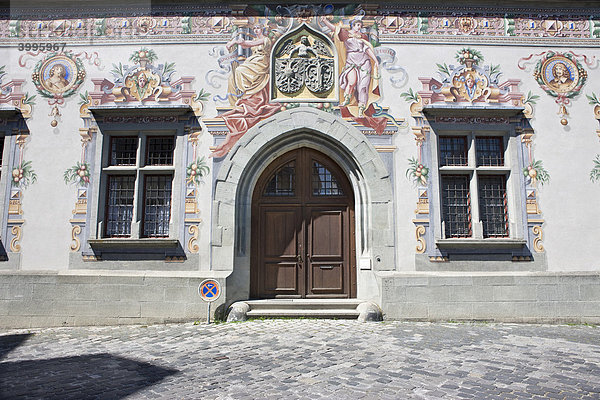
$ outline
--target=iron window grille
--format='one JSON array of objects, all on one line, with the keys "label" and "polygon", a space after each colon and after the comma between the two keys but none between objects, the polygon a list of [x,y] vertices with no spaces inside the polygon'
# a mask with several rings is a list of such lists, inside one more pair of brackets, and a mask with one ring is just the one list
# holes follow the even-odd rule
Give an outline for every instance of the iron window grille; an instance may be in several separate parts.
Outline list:
[{"label": "iron window grille", "polygon": [[[509,237],[509,212],[507,192],[507,183],[510,176],[510,167],[506,163],[506,136],[488,135],[470,132],[460,136],[439,136],[438,143],[440,195],[441,205],[441,219],[443,223],[443,233],[445,238],[466,238],[473,237],[475,231],[477,237],[491,238]],[[479,224],[480,229],[474,229],[474,224]]]},{"label": "iron window grille", "polygon": [[131,233],[131,224],[133,213],[133,209],[135,182],[135,176],[131,175],[120,176],[118,175],[108,176],[108,200],[106,220],[106,235],[110,237],[128,237]]},{"label": "iron window grille", "polygon": [[115,166],[131,166],[136,165],[138,137],[134,136],[135,137],[111,137],[111,150],[110,165]]},{"label": "iron window grille", "polygon": [[312,191],[314,196],[342,196],[343,192],[336,177],[323,165],[313,160],[312,185]]},{"label": "iron window grille", "polygon": [[504,166],[504,152],[503,137],[486,137],[478,136],[476,139],[476,146],[477,166]]},{"label": "iron window grille", "polygon": [[5,138],[4,136],[0,136],[0,175],[2,172],[2,168],[3,158],[4,148]]},{"label": "iron window grille", "polygon": [[169,225],[171,221],[172,190],[174,167],[175,136],[160,136],[141,133],[135,136],[124,136],[114,135],[110,137],[106,162],[103,172],[107,183],[105,199],[104,236],[126,238],[130,237],[155,238],[169,238]]},{"label": "iron window grille", "polygon": [[291,161],[277,170],[273,175],[266,186],[264,193],[265,196],[295,196],[295,182],[296,178],[295,165],[295,161]]},{"label": "iron window grille", "polygon": [[146,175],[144,185],[144,193],[143,228],[143,237],[168,237],[171,205],[171,197],[172,175]]},{"label": "iron window grille", "polygon": [[483,227],[483,237],[507,237],[509,232],[508,208],[507,204],[506,185],[506,180],[505,176],[499,175],[478,175],[479,199],[480,217]]},{"label": "iron window grille", "polygon": [[173,154],[175,141],[173,136],[166,137],[148,137],[147,142],[146,165],[173,165]]},{"label": "iron window grille", "polygon": [[445,233],[446,237],[472,237],[471,214],[469,180],[467,176],[463,175],[457,176],[442,176],[441,182],[442,188],[442,212],[444,216],[445,224]]},{"label": "iron window grille", "polygon": [[467,137],[440,137],[439,143],[440,155],[440,166],[466,166],[468,162],[468,154]]}]

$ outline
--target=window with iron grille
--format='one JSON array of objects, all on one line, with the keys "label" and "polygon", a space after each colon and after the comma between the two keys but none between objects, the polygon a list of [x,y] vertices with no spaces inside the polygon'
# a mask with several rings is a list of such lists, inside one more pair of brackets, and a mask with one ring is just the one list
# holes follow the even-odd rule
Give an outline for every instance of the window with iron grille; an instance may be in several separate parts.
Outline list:
[{"label": "window with iron grille", "polygon": [[483,237],[507,237],[509,232],[508,212],[506,190],[506,180],[505,176],[499,175],[478,175],[480,219],[483,225]]},{"label": "window with iron grille", "polygon": [[[443,235],[447,238],[467,238],[476,235],[481,238],[490,238],[509,237],[509,210],[507,198],[507,181],[510,176],[510,167],[506,162],[506,136],[487,134],[477,132],[465,132],[461,135],[440,135],[438,141],[439,172],[441,211],[441,220],[443,224]],[[474,229],[475,223],[480,229]]]},{"label": "window with iron grille", "polygon": [[295,161],[291,161],[277,170],[273,175],[266,186],[264,196],[295,196]]},{"label": "window with iron grille", "polygon": [[145,175],[144,199],[143,224],[143,237],[168,237],[169,231],[170,212],[171,206],[171,196],[172,176],[168,175]]},{"label": "window with iron grille", "polygon": [[172,190],[174,167],[175,135],[168,136],[145,133],[134,135],[113,135],[108,142],[106,162],[103,170],[106,186],[104,232],[104,237],[120,237],[165,238],[169,237],[169,225],[171,221]]},{"label": "window with iron grille", "polygon": [[504,154],[503,137],[484,137],[478,136],[476,139],[476,146],[477,166],[504,166]]},{"label": "window with iron grille", "polygon": [[0,136],[0,174],[2,171],[3,155],[4,149],[5,136]]},{"label": "window with iron grille", "polygon": [[313,161],[312,182],[312,190],[314,196],[342,196],[343,192],[340,186],[339,186],[337,178],[323,165],[319,162]]},{"label": "window with iron grille", "polygon": [[146,165],[173,165],[174,138],[172,135],[167,137],[148,137],[147,142],[147,152]]},{"label": "window with iron grille", "polygon": [[470,197],[469,180],[468,176],[462,175],[456,176],[442,176],[441,182],[442,204],[442,212],[444,216],[445,228],[445,233],[446,237],[471,237],[472,233],[471,224],[471,216]]},{"label": "window with iron grille", "polygon": [[131,233],[131,224],[133,213],[134,192],[135,184],[135,176],[131,175],[120,176],[120,175],[108,176],[108,187],[107,191],[108,195],[106,222],[106,235],[110,237],[128,237]]},{"label": "window with iron grille", "polygon": [[440,166],[463,166],[467,165],[468,158],[467,156],[468,150],[466,137],[440,137],[439,143],[440,155]]},{"label": "window with iron grille", "polygon": [[138,141],[138,137],[111,137],[111,159],[110,165],[117,166],[136,165],[136,161]]}]

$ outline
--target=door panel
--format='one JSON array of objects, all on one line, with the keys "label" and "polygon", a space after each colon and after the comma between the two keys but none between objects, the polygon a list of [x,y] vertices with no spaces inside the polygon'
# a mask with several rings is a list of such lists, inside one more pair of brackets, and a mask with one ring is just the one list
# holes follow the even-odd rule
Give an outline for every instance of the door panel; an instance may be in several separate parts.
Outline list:
[{"label": "door panel", "polygon": [[296,264],[282,263],[265,263],[265,269],[264,290],[266,293],[283,294],[298,294],[297,275],[297,268]]},{"label": "door panel", "polygon": [[307,207],[305,220],[308,225],[307,257],[306,262],[309,269],[309,284],[307,288],[307,296],[328,294],[333,296],[346,294],[348,284],[346,277],[349,273],[345,271],[349,261],[347,254],[348,241],[344,239],[344,216],[347,214],[343,208],[337,207]]},{"label": "door panel", "polygon": [[343,225],[342,220],[343,216],[341,210],[319,209],[311,209],[309,217],[310,235],[311,235],[310,242],[312,246],[310,251],[311,257],[328,257],[343,258]]},{"label": "door panel", "polygon": [[262,241],[264,248],[264,256],[267,258],[276,257],[291,257],[295,258],[297,254],[297,247],[298,239],[297,234],[298,214],[297,210],[264,209],[262,218],[263,224],[264,240]]},{"label": "door panel", "polygon": [[311,262],[311,274],[310,290],[311,294],[344,294],[344,267],[343,263],[339,263],[327,262],[319,263]]},{"label": "door panel", "polygon": [[261,292],[268,295],[279,295],[300,296],[304,289],[303,280],[299,279],[299,274],[303,277],[302,266],[298,261],[298,257],[301,253],[302,239],[304,235],[303,228],[303,221],[300,207],[283,208],[274,206],[261,207],[260,214],[261,227],[260,232],[261,242],[260,263],[263,267],[259,278],[262,288]]}]

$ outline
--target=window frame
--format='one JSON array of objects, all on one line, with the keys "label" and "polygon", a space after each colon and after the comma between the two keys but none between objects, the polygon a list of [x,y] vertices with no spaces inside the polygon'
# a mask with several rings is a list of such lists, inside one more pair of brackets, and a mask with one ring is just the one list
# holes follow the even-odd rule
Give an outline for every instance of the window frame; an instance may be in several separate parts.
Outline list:
[{"label": "window frame", "polygon": [[[92,189],[98,196],[91,196],[92,202],[92,207],[90,239],[94,242],[101,241],[156,242],[173,241],[184,237],[183,229],[184,225],[184,199],[185,183],[179,166],[184,158],[186,147],[185,138],[180,129],[156,129],[151,127],[147,129],[119,129],[103,130],[95,152],[96,165],[100,166],[97,170],[96,180]],[[144,204],[145,200],[145,181],[147,175],[165,175],[171,177],[171,191],[169,225],[169,235],[162,237],[145,237],[143,233]],[[108,236],[106,229],[109,189],[108,191],[109,176],[135,174],[134,195],[130,236]],[[137,136],[138,146],[136,150],[136,164],[131,166],[127,165],[119,166],[111,165],[112,141],[114,137]],[[168,137],[174,139],[173,160],[172,165],[148,165],[147,152],[148,137]]]},{"label": "window frame", "polygon": [[[526,220],[525,199],[525,188],[522,182],[520,170],[520,141],[513,124],[492,125],[434,124],[432,126],[430,140],[431,179],[432,225],[435,242],[439,246],[473,242],[493,244],[499,244],[522,243],[525,235]],[[445,231],[442,202],[442,193],[441,178],[445,175],[467,175],[469,182],[469,191],[471,210],[472,232],[470,237],[446,237]],[[505,177],[505,186],[507,203],[508,237],[483,237],[483,225],[480,214],[479,181],[478,176],[501,175]],[[476,137],[503,137],[504,166],[477,166]],[[462,136],[467,137],[467,166],[441,166],[441,153],[439,143],[440,137],[455,137]]]},{"label": "window frame", "polygon": [[[8,205],[11,197],[12,183],[12,172],[11,168],[14,162],[16,154],[16,138],[7,127],[5,130],[0,130],[0,137],[3,142],[0,167],[0,203],[6,205],[5,208],[7,210],[0,215],[0,224],[2,236],[2,246],[8,249],[8,221],[9,217],[8,212]],[[0,261],[5,261],[0,257]]]}]

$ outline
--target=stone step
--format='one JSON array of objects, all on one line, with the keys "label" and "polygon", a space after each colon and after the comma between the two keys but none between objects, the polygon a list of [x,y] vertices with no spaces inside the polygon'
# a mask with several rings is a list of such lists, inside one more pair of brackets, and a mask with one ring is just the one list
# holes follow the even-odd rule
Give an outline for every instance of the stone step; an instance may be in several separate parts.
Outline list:
[{"label": "stone step", "polygon": [[246,302],[252,310],[273,309],[291,309],[300,308],[310,310],[337,309],[355,310],[363,301],[354,299],[329,299],[325,300],[321,299],[269,299],[267,300],[251,300]]},{"label": "stone step", "polygon": [[253,309],[247,312],[247,318],[313,318],[346,319],[357,319],[360,313],[355,309],[294,309],[286,308],[284,309],[259,309],[257,310]]},{"label": "stone step", "polygon": [[360,321],[382,321],[382,316],[381,309],[374,303],[362,300],[354,299],[267,299],[263,300],[254,300],[240,301],[235,303],[230,306],[227,319],[228,322],[239,321],[244,321],[250,318],[276,318],[280,317],[291,318],[323,318],[356,319]]}]

